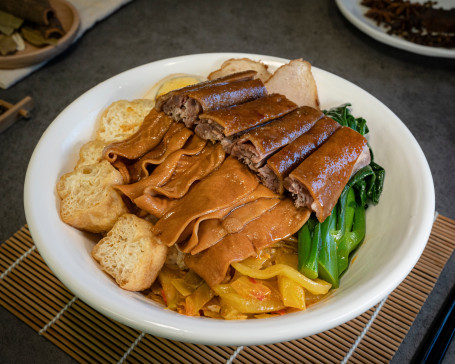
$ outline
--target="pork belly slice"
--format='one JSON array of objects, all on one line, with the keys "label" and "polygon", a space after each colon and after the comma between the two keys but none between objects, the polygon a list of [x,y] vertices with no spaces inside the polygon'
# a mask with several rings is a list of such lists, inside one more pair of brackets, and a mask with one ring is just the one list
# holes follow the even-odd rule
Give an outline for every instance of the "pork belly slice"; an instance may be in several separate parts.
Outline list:
[{"label": "pork belly slice", "polygon": [[356,171],[370,163],[370,155],[366,139],[361,135],[355,131],[347,127],[341,127],[324,143],[284,179],[284,185],[287,190],[292,193],[296,207],[310,207],[315,213],[319,221],[322,222],[329,216],[340,196],[343,189],[349,180],[352,174]]},{"label": "pork belly slice", "polygon": [[311,69],[311,64],[303,59],[295,59],[277,69],[271,77],[265,83],[267,89],[269,93],[279,93],[284,95],[299,106],[310,106],[319,109],[319,102],[317,88]]},{"label": "pork belly slice", "polygon": [[204,86],[189,89],[184,88],[174,91],[162,96],[166,101],[159,101],[159,108],[176,121],[183,121],[187,127],[192,127],[197,118],[200,113],[250,101],[265,96],[267,92],[262,81],[258,79],[252,79],[251,72],[243,72],[240,74],[247,74],[247,79],[235,79],[228,82],[215,83],[215,79],[213,84],[203,82]]},{"label": "pork belly slice", "polygon": [[275,192],[280,194],[284,193],[283,179],[294,169],[309,155],[315,150],[340,127],[340,124],[328,117],[324,117],[318,120],[310,130],[303,134],[273,155],[268,159],[266,165],[258,169],[258,176],[263,184]]},{"label": "pork belly slice", "polygon": [[276,94],[272,94],[253,101],[223,109],[206,112],[199,116],[199,121],[195,129],[195,133],[204,139],[210,140],[213,142],[222,140],[226,137],[234,136],[236,134],[247,131],[252,128],[283,116],[296,109],[297,105],[282,95]]},{"label": "pork belly slice", "polygon": [[293,111],[280,118],[273,121],[267,124],[253,129],[240,136],[228,146],[224,143],[223,147],[233,156],[237,158],[249,166],[253,171],[257,171],[265,162],[268,157],[312,128],[315,123],[325,115],[321,111],[310,107],[304,106]]}]

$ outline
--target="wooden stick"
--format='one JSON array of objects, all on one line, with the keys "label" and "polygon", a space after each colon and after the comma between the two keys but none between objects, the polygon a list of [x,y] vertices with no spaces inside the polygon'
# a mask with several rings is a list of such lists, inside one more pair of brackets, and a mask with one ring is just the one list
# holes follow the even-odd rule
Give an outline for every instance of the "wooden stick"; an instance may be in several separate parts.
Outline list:
[{"label": "wooden stick", "polygon": [[8,109],[2,114],[0,114],[0,133],[7,129],[9,127],[16,121],[22,117],[29,119],[30,115],[29,111],[32,109],[33,104],[31,96],[27,96],[14,105],[7,102],[3,100],[0,100],[0,105],[1,105]]}]

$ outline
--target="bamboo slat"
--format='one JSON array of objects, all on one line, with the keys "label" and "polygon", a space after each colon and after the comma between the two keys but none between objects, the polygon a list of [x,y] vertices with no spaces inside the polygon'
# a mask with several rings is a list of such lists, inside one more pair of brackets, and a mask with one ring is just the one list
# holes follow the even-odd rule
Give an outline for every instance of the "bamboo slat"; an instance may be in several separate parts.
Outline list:
[{"label": "bamboo slat", "polygon": [[[379,313],[377,305],[358,317],[340,326],[314,336],[277,344],[244,347],[210,346],[183,343],[165,339],[142,333],[106,317],[73,296],[52,273],[36,250],[26,225],[0,247],[0,304],[35,330],[79,362],[84,363],[98,362],[103,363],[119,362],[138,363],[146,362],[155,363],[227,363],[283,363],[325,363],[340,362],[347,358],[349,363],[388,363],[398,348],[437,280],[441,271],[455,248],[455,221],[439,215],[435,222],[426,248],[419,261],[409,275],[400,285],[381,305]],[[354,349],[351,356],[345,355]],[[358,346],[352,347],[358,339]]]}]

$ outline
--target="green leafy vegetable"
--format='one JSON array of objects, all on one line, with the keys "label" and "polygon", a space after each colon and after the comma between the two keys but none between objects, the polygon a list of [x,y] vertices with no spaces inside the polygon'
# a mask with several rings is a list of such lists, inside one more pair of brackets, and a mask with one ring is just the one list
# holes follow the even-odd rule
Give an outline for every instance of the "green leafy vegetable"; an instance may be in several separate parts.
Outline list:
[{"label": "green leafy vegetable", "polygon": [[321,226],[314,217],[310,217],[310,219],[300,230],[298,234],[298,270],[309,278],[314,279],[318,277],[318,260],[319,250],[321,243]]},{"label": "green leafy vegetable", "polygon": [[356,206],[355,208],[353,225],[352,228],[345,232],[337,246],[337,260],[338,274],[340,275],[347,269],[349,262],[349,256],[352,252],[359,244],[364,238],[366,230],[365,209],[363,206]]},{"label": "green leafy vegetable", "polygon": [[334,232],[336,228],[337,218],[336,205],[330,216],[321,224],[321,245],[318,260],[318,276],[324,280],[332,284],[333,289],[339,287],[339,280],[337,256],[337,245],[334,237],[332,233]]},{"label": "green leafy vegetable", "polygon": [[356,118],[352,115],[350,109],[349,110],[350,103],[346,103],[338,107],[335,107],[331,109],[323,111],[326,115],[330,117],[341,125],[344,126],[349,127],[362,135],[368,134],[369,130],[366,124],[366,120],[362,117]]}]

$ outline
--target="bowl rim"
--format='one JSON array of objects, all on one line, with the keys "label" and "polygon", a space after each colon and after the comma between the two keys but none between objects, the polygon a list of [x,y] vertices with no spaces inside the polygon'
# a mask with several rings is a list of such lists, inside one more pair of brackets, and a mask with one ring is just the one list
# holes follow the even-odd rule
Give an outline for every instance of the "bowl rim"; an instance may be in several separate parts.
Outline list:
[{"label": "bowl rim", "polygon": [[[24,189],[24,203],[26,218],[31,234],[42,257],[62,283],[79,298],[102,313],[126,325],[151,334],[178,341],[212,345],[252,345],[267,344],[295,339],[315,334],[332,328],[358,316],[378,303],[400,284],[417,262],[427,242],[433,222],[435,201],[433,181],[429,167],[423,152],[415,139],[400,119],[382,103],[366,91],[346,80],[329,72],[313,67],[316,72],[346,83],[369,96],[387,110],[389,117],[393,118],[398,128],[407,136],[421,168],[420,173],[422,190],[426,192],[421,196],[420,203],[427,208],[421,210],[413,235],[416,239],[413,244],[412,252],[404,258],[400,266],[393,271],[393,278],[389,273],[389,279],[379,282],[374,293],[362,299],[359,305],[347,311],[339,311],[329,317],[321,317],[315,307],[310,307],[307,311],[311,312],[311,320],[308,326],[302,327],[296,324],[295,314],[290,314],[275,318],[243,321],[223,321],[204,318],[189,317],[162,310],[159,317],[147,318],[137,312],[129,311],[127,316],[117,302],[107,302],[95,291],[91,291],[69,273],[46,242],[47,235],[46,228],[38,223],[37,216],[39,210],[33,200],[36,195],[36,179],[43,173],[40,167],[40,158],[48,146],[47,142],[58,130],[67,113],[77,106],[94,91],[104,88],[131,74],[145,71],[149,68],[185,62],[197,62],[207,58],[213,60],[245,57],[262,60],[279,65],[290,60],[271,56],[243,53],[205,53],[170,58],[150,63],[125,71],[102,82],[80,96],[64,109],[49,126],[40,139],[30,160],[26,175]],[[322,321],[315,327],[314,322]],[[130,297],[128,292],[125,297]]]}]

